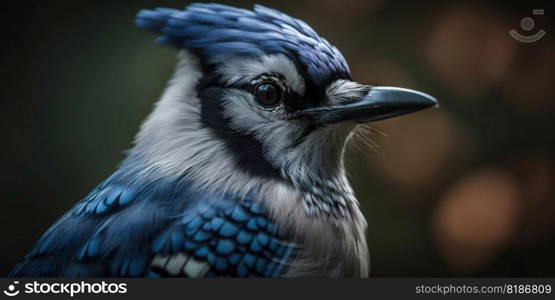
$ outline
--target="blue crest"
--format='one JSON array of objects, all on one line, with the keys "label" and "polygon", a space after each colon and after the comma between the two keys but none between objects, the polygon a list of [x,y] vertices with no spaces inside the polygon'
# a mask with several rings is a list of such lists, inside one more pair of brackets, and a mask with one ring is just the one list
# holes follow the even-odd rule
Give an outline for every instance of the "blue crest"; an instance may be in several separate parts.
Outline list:
[{"label": "blue crest", "polygon": [[242,56],[257,56],[280,53],[293,58],[301,64],[307,73],[316,84],[320,83],[330,77],[335,75],[350,76],[350,70],[344,58],[340,52],[305,23],[276,10],[256,4],[253,10],[242,9],[224,5],[211,3],[207,4],[196,3],[190,5],[184,10],[161,8],[153,10],[142,10],[137,14],[136,25],[140,28],[146,29],[162,35],[156,41],[163,44],[191,50],[197,53],[209,63],[217,63],[233,57]]}]

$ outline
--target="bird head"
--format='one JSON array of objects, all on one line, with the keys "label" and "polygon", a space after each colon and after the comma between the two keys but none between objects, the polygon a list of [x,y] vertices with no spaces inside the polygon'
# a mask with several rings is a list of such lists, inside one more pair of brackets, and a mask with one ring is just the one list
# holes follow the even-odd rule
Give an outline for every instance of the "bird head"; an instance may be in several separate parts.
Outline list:
[{"label": "bird head", "polygon": [[[137,26],[159,34],[157,42],[183,49],[182,63],[169,87],[172,100],[161,101],[155,113],[145,125],[143,131],[151,130],[152,139],[160,138],[163,130],[171,130],[172,139],[166,139],[176,156],[170,166],[178,166],[180,160],[205,158],[214,160],[225,155],[233,160],[233,167],[255,176],[278,178],[307,183],[317,178],[329,178],[341,170],[345,144],[358,124],[394,117],[436,105],[435,98],[420,92],[401,88],[365,85],[354,81],[344,57],[338,50],[302,21],[275,10],[258,5],[249,10],[216,4],[192,4],[184,10],[167,9],[141,10],[136,19]],[[225,162],[214,163],[210,168],[224,169]],[[162,115],[173,120],[159,121]],[[170,147],[159,143],[157,148]],[[194,104],[188,97],[198,99]],[[190,73],[199,74],[191,77]]]}]

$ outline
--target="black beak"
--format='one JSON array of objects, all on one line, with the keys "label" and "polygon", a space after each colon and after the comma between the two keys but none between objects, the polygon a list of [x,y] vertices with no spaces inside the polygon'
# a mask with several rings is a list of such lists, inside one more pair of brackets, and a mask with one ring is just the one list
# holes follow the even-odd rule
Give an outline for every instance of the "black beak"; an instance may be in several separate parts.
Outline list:
[{"label": "black beak", "polygon": [[362,123],[381,120],[398,116],[414,112],[437,105],[437,101],[434,97],[418,91],[408,89],[393,87],[371,87],[366,95],[349,103],[331,106],[327,106],[307,109],[301,112],[301,115],[308,116],[323,124],[331,124],[346,121],[353,121]]}]

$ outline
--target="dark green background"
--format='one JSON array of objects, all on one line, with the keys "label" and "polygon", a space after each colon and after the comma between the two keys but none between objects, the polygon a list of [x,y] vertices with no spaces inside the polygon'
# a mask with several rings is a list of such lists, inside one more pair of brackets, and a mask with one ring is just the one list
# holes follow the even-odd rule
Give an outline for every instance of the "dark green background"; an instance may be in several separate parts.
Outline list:
[{"label": "dark green background", "polygon": [[[555,52],[553,10],[544,3],[479,2],[472,4],[459,1],[259,1],[306,21],[343,52],[351,66],[354,79],[366,83],[396,85],[423,90],[439,98],[442,108],[374,124],[388,136],[376,133],[370,136],[380,149],[359,143],[358,151],[349,151],[348,163],[353,184],[369,223],[368,239],[372,257],[372,271],[374,276],[440,276],[444,275],[555,276],[555,184],[554,150]],[[152,35],[134,28],[134,16],[139,9],[160,6],[184,8],[186,1],[153,1],[5,1],[0,4],[2,39],[0,66],[2,113],[2,153],[0,231],[0,274],[5,274],[19,261],[43,232],[78,200],[115,169],[172,72],[177,50],[155,46]],[[535,18],[537,27],[548,31],[543,39],[533,44],[518,44],[507,33],[535,8],[545,8],[545,16]],[[224,2],[247,8],[253,4],[247,1]]]}]

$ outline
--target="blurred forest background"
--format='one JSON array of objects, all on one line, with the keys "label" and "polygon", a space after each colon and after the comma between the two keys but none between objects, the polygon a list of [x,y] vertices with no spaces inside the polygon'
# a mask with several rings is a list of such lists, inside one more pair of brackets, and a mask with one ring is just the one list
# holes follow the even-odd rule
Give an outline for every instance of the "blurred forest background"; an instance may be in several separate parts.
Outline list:
[{"label": "blurred forest background", "polygon": [[[555,76],[555,11],[545,3],[526,1],[472,2],[454,1],[365,1],[343,0],[275,1],[258,1],[304,20],[340,49],[350,63],[354,79],[364,83],[399,86],[421,90],[435,96],[442,107],[398,118],[375,123],[375,132],[370,136],[375,146],[363,146],[351,152],[348,164],[354,186],[369,223],[368,236],[374,276],[555,276]],[[152,35],[134,27],[134,16],[139,9],[160,6],[183,8],[186,1],[145,0],[141,1],[4,1],[0,6],[2,41],[0,60],[2,115],[2,153],[0,229],[0,274],[5,274],[19,261],[43,232],[77,201],[114,170],[171,74],[177,50],[154,45]],[[508,33],[511,28],[529,36],[543,28],[547,33],[540,41],[528,44],[516,42]],[[534,17],[535,27],[527,31],[520,28],[523,17]],[[249,1],[221,1],[246,8],[253,6]],[[532,16],[532,9],[545,9],[544,16]]]}]

